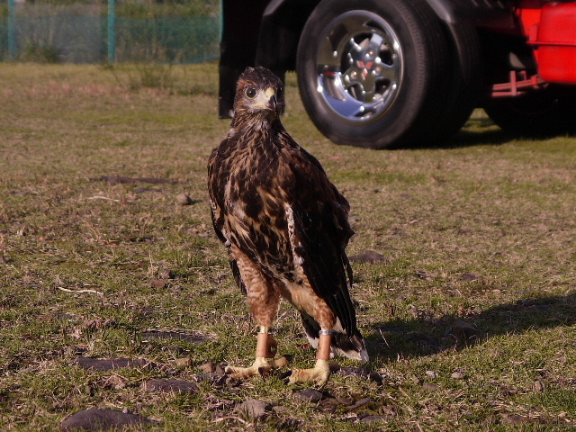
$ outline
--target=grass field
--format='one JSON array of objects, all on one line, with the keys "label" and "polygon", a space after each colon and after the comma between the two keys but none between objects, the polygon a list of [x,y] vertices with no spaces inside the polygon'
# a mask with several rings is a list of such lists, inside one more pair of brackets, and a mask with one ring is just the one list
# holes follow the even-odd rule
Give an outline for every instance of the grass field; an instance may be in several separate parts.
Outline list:
[{"label": "grass field", "polygon": [[[55,431],[67,416],[93,407],[139,414],[155,422],[124,430],[177,431],[227,430],[358,431],[556,431],[576,429],[576,138],[521,140],[508,137],[478,111],[458,136],[441,148],[376,151],[332,145],[315,130],[301,106],[292,75],[287,89],[288,109],[283,123],[295,139],[320,159],[330,177],[351,202],[354,236],[348,250],[353,259],[359,325],[367,340],[371,361],[367,366],[340,359],[341,372],[335,374],[321,395],[286,386],[275,376],[238,382],[225,379],[210,366],[228,363],[247,365],[253,360],[256,327],[230,274],[225,251],[212,232],[206,186],[206,158],[227,132],[228,122],[217,118],[217,68],[215,64],[186,67],[116,67],[16,64],[0,65],[0,431]],[[282,305],[276,330],[280,354],[293,354],[296,367],[309,367],[314,359],[292,307]],[[131,359],[127,367],[104,370],[83,367],[80,359]],[[190,392],[162,391],[149,384],[155,379],[197,383]],[[245,400],[264,401],[265,412],[243,412]],[[177,204],[178,195],[189,195],[188,205]]]}]

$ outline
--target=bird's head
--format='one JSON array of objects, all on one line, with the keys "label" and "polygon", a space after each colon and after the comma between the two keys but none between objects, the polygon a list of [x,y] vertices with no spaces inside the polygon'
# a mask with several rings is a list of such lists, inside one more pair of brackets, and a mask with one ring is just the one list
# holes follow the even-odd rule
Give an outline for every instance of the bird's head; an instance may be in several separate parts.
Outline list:
[{"label": "bird's head", "polygon": [[247,116],[262,115],[266,117],[277,118],[281,115],[284,110],[284,103],[283,84],[280,78],[264,67],[248,67],[240,76],[237,85],[234,106],[234,116]]}]

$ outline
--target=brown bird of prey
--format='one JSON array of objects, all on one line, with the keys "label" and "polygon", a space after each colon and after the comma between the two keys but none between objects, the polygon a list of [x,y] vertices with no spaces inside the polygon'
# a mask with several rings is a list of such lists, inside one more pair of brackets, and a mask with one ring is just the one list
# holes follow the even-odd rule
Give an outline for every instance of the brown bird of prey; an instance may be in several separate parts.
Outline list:
[{"label": "brown bird of prey", "polygon": [[227,372],[238,378],[244,378],[289,364],[285,357],[275,358],[276,343],[269,333],[275,319],[281,297],[290,302],[300,313],[305,331],[312,346],[318,349],[315,368],[294,370],[285,375],[288,383],[304,382],[325,385],[330,375],[329,359],[337,354],[363,361],[368,361],[364,340],[357,327],[355,312],[349,293],[352,282],[352,270],[344,249],[353,233],[348,221],[349,203],[330,181],[318,160],[297,144],[285,130],[280,119],[284,106],[282,80],[263,67],[250,68],[240,76],[237,86],[231,127],[226,137],[209,157],[208,178],[213,223],[217,236],[227,247],[235,280],[245,294],[252,315],[259,326],[255,363],[249,368],[228,367]]}]

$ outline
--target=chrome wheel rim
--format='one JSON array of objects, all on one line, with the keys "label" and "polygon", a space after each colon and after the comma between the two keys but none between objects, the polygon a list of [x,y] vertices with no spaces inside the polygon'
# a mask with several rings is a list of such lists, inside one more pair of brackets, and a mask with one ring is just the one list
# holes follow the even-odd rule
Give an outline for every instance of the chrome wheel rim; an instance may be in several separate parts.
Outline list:
[{"label": "chrome wheel rim", "polygon": [[357,10],[348,12],[335,18],[327,27],[321,38],[316,62],[317,68],[317,90],[331,109],[345,120],[352,122],[364,122],[373,120],[383,115],[394,105],[401,87],[404,68],[402,50],[398,37],[390,25],[378,15],[367,11]]}]

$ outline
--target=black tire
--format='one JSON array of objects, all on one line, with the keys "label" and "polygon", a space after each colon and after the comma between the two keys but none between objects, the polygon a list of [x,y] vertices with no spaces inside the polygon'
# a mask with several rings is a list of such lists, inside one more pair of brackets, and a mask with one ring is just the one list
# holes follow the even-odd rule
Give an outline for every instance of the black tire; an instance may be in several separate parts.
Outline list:
[{"label": "black tire", "polygon": [[453,70],[449,60],[450,45],[446,29],[432,10],[424,0],[324,0],[316,8],[308,19],[300,39],[297,57],[298,82],[303,103],[310,117],[320,131],[335,143],[370,148],[404,147],[435,140],[436,136],[448,123],[444,120],[447,109],[453,113],[462,105],[460,99],[453,97],[455,87],[450,82]]},{"label": "black tire", "polygon": [[451,70],[445,93],[447,103],[442,116],[433,127],[430,134],[438,145],[457,133],[469,118],[472,112],[478,105],[483,86],[483,74],[482,46],[476,28],[468,22],[460,22],[448,25],[451,60]]},{"label": "black tire", "polygon": [[542,137],[576,133],[576,90],[570,87],[552,86],[545,89],[534,91],[521,96],[510,98],[495,98],[488,101],[484,104],[484,108],[489,117],[500,127],[507,132],[527,137]]}]

